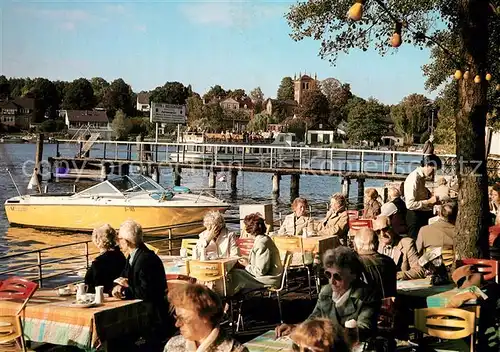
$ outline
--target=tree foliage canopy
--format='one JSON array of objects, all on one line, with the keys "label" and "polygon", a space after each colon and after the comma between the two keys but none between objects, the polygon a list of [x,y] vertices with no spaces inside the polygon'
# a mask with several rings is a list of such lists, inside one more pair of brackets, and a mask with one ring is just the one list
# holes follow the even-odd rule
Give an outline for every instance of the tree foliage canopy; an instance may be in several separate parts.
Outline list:
[{"label": "tree foliage canopy", "polygon": [[79,78],[70,83],[66,89],[64,98],[63,103],[63,108],[70,110],[90,110],[94,108],[96,103],[92,86],[88,80],[84,78]]},{"label": "tree foliage canopy", "polygon": [[183,105],[186,103],[186,99],[192,94],[191,88],[190,86],[186,87],[180,82],[166,82],[164,86],[155,88],[151,94],[150,99],[151,102],[162,103]]},{"label": "tree foliage canopy", "polygon": [[428,128],[428,123],[431,117],[433,107],[430,100],[421,94],[411,94],[403,99],[400,103],[392,107],[390,114],[395,126],[395,131],[403,136],[406,144],[413,144],[415,135],[424,133]]},{"label": "tree foliage canopy", "polygon": [[357,100],[352,103],[348,114],[348,127],[347,125],[349,141],[358,142],[365,141],[372,142],[379,142],[381,138],[387,131],[387,124],[384,120],[388,114],[388,108],[374,99],[370,99],[367,101]]},{"label": "tree foliage canopy", "polygon": [[277,99],[280,100],[294,100],[294,83],[292,79],[292,78],[287,76],[282,79],[279,87],[277,91]]}]

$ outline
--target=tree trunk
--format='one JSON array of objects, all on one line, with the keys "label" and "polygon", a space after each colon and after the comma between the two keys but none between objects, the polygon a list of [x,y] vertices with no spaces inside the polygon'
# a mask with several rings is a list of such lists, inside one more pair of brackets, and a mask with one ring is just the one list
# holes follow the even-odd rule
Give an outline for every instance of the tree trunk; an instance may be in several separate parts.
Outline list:
[{"label": "tree trunk", "polygon": [[[459,258],[479,258],[488,256],[488,209],[487,174],[485,148],[485,133],[487,106],[487,87],[488,83],[484,78],[487,71],[488,29],[488,2],[483,0],[459,0],[459,22],[461,26],[461,36],[466,69],[470,71],[470,78],[459,80],[459,111],[456,117],[456,148],[458,161],[457,170],[459,185],[459,211],[456,225],[457,231],[455,242],[456,252]],[[474,83],[474,78],[477,74],[481,76],[481,84]]]}]

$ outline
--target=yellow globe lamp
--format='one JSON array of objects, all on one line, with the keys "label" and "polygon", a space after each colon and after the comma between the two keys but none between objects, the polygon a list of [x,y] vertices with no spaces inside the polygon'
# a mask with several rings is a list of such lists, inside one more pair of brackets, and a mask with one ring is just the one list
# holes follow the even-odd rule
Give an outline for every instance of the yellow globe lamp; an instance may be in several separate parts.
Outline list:
[{"label": "yellow globe lamp", "polygon": [[463,76],[461,70],[456,70],[455,75],[454,73],[454,77],[456,80],[460,80],[462,77]]},{"label": "yellow globe lamp", "polygon": [[397,48],[402,44],[402,41],[401,34],[397,33],[394,33],[391,38],[391,43],[392,47]]},{"label": "yellow globe lamp", "polygon": [[492,75],[489,73],[487,73],[485,77],[486,80],[489,81],[492,79]]},{"label": "yellow globe lamp", "polygon": [[348,12],[348,16],[351,20],[356,21],[357,21],[361,20],[363,13],[363,4],[360,2],[356,2],[356,3],[352,5]]},{"label": "yellow globe lamp", "polygon": [[481,77],[478,75],[476,75],[474,79],[474,82],[477,84],[481,83]]},{"label": "yellow globe lamp", "polygon": [[500,84],[497,84],[496,86],[496,90],[499,91],[500,91]]},{"label": "yellow globe lamp", "polygon": [[463,75],[464,80],[468,80],[469,78],[469,74],[470,76],[469,71],[466,71]]}]

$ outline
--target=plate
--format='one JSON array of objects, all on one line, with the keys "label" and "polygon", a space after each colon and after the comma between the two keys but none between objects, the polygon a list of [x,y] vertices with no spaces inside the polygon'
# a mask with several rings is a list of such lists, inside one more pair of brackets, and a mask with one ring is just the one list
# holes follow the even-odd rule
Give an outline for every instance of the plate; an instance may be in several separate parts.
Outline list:
[{"label": "plate", "polygon": [[85,308],[96,307],[100,305],[101,305],[94,302],[86,303],[72,302],[71,305],[71,307],[80,308]]},{"label": "plate", "polygon": [[63,297],[70,296],[73,294],[69,291],[64,293],[58,292],[58,296]]}]

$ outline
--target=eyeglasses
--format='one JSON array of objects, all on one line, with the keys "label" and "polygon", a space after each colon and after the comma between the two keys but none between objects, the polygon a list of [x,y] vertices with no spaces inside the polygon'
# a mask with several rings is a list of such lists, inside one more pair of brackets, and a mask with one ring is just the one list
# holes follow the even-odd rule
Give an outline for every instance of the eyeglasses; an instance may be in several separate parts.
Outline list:
[{"label": "eyeglasses", "polygon": [[378,235],[382,235],[381,234],[386,232],[392,228],[390,226],[386,226],[386,227],[376,230],[373,231]]},{"label": "eyeglasses", "polygon": [[336,281],[341,281],[343,280],[340,274],[338,273],[332,273],[326,270],[325,271],[324,273],[327,279],[330,280],[333,278]]},{"label": "eyeglasses", "polygon": [[187,317],[180,316],[176,314],[173,314],[174,317],[179,324],[185,324],[192,320],[191,318]]},{"label": "eyeglasses", "polygon": [[295,352],[317,352],[321,351],[321,349],[313,347],[302,346],[294,342],[292,345],[292,350]]}]

